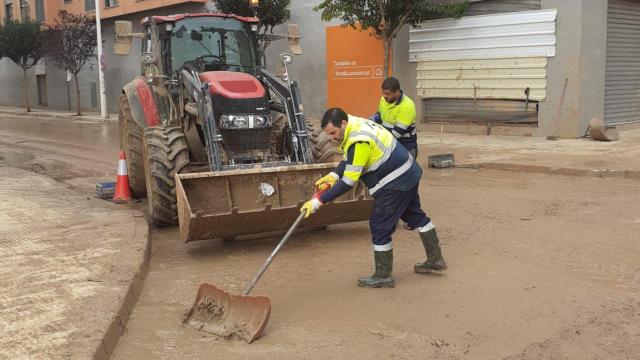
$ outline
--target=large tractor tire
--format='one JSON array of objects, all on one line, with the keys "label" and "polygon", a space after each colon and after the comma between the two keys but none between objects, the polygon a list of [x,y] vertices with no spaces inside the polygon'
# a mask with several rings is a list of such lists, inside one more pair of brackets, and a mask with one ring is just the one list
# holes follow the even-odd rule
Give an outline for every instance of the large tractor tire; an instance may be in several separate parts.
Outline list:
[{"label": "large tractor tire", "polygon": [[274,120],[272,126],[271,139],[270,141],[272,154],[283,154],[283,150],[284,136],[283,131],[288,127],[286,115],[280,113]]},{"label": "large tractor tire", "polygon": [[343,157],[342,152],[337,148],[338,144],[329,137],[321,128],[318,120],[307,119],[307,131],[309,135],[309,139],[315,163],[329,163],[341,161]]},{"label": "large tractor tire", "polygon": [[145,162],[145,172],[149,215],[152,222],[159,226],[171,226],[177,224],[177,204],[174,175],[180,173],[189,163],[188,146],[183,129],[179,127],[156,126],[146,129],[144,136]]},{"label": "large tractor tire", "polygon": [[146,193],[144,168],[143,147],[143,130],[133,119],[127,97],[123,93],[119,100],[119,123],[120,149],[124,151],[127,159],[127,167],[130,185],[135,196],[140,197],[145,197]]}]

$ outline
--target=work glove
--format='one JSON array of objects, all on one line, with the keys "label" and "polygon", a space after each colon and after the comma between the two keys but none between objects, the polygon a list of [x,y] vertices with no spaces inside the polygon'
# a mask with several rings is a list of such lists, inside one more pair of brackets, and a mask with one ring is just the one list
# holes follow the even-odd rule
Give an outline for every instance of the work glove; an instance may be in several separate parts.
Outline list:
[{"label": "work glove", "polygon": [[368,120],[373,121],[379,124],[383,123],[382,122],[381,115],[379,113],[375,113],[377,114],[371,115],[368,119]]},{"label": "work glove", "polygon": [[321,190],[325,190],[331,188],[337,182],[339,178],[338,174],[332,172],[327,175],[316,181],[315,184],[316,187]]},{"label": "work glove", "polygon": [[300,212],[305,214],[304,218],[307,218],[312,214],[316,212],[323,204],[317,197],[315,197],[308,201],[301,207]]}]

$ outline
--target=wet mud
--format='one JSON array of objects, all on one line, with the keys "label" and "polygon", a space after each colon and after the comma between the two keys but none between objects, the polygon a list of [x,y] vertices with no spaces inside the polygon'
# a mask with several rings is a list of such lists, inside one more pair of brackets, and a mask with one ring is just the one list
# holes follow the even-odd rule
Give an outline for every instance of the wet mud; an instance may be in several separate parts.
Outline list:
[{"label": "wet mud", "polygon": [[[395,289],[361,289],[356,286],[357,277],[370,274],[373,267],[369,228],[366,222],[330,226],[326,231],[296,232],[255,289],[255,293],[271,297],[272,315],[262,336],[248,346],[244,341],[225,339],[181,325],[182,311],[191,305],[198,285],[203,281],[214,283],[233,293],[240,293],[247,281],[280,239],[277,235],[227,242],[214,240],[182,244],[175,229],[157,229],[152,233],[153,249],[150,271],[140,301],[113,358],[117,360],[154,357],[207,359],[212,352],[225,359],[265,358],[270,359],[382,358],[497,359],[582,358],[583,353],[614,354],[610,359],[629,359],[640,350],[640,326],[630,324],[640,310],[633,298],[640,295],[640,274],[636,264],[640,246],[634,234],[640,233],[640,201],[629,201],[630,194],[637,194],[637,182],[629,180],[593,179],[472,169],[448,169],[440,171],[426,170],[421,187],[421,202],[437,227],[449,269],[439,276],[413,274],[413,265],[425,258],[418,234],[399,227],[393,235]],[[618,342],[604,344],[599,341],[607,324],[613,324]],[[605,310],[609,308],[628,309],[621,313]]]},{"label": "wet mud", "polygon": [[[261,338],[249,345],[234,336],[223,338],[183,325],[183,312],[192,306],[199,283],[212,282],[238,294],[281,237],[255,237],[237,242],[205,241],[183,244],[176,228],[152,229],[152,256],[142,294],[111,359],[208,359],[214,357],[228,359],[325,359],[329,358],[372,359],[532,359],[635,359],[640,352],[640,270],[637,259],[640,252],[640,203],[637,180],[587,178],[475,169],[446,169],[438,171],[426,170],[421,185],[421,203],[437,227],[448,268],[441,277],[413,274],[413,264],[425,259],[418,235],[400,228],[393,234],[395,289],[361,289],[356,286],[357,277],[371,274],[373,259],[367,222],[330,226],[326,231],[296,232],[253,292],[270,296],[274,312]],[[42,123],[3,119],[10,129],[0,128],[0,154],[7,163],[30,163],[40,158],[71,164],[60,172],[100,177],[115,174],[118,142],[115,128],[82,124],[65,128],[58,123]],[[208,310],[222,316],[225,311],[214,306]],[[68,179],[88,186],[87,178]]]}]

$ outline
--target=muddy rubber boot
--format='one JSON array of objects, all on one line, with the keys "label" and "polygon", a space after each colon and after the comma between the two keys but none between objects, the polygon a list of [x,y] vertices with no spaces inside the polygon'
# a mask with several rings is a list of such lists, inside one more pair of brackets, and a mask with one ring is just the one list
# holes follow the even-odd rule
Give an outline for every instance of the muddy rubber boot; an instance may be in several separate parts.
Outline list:
[{"label": "muddy rubber boot", "polygon": [[426,232],[419,232],[428,259],[425,262],[416,264],[414,268],[414,273],[427,273],[433,271],[442,271],[448,268],[442,255],[437,234],[435,228],[434,228]]},{"label": "muddy rubber boot", "polygon": [[388,251],[374,251],[375,267],[375,272],[372,276],[360,278],[358,282],[358,287],[379,288],[392,288],[395,286],[395,282],[392,276],[393,258],[393,249]]}]

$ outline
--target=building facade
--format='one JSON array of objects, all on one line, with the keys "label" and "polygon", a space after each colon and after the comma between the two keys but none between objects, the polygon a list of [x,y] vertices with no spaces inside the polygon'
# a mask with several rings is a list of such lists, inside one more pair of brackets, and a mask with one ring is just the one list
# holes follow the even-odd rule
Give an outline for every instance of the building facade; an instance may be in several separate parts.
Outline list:
[{"label": "building facade", "polygon": [[628,0],[528,0],[524,1],[488,0],[472,3],[467,17],[457,20],[435,20],[409,32],[410,73],[406,79],[415,81],[412,85],[421,101],[421,119],[427,128],[438,131],[442,126],[451,131],[516,134],[540,136],[578,137],[584,135],[592,118],[597,117],[622,128],[639,126],[640,117],[640,2]]},{"label": "building facade", "polygon": [[[424,130],[488,134],[504,134],[534,136],[555,136],[573,138],[584,135],[591,119],[596,116],[622,129],[640,126],[640,4],[638,0],[479,0],[471,2],[466,14],[460,20],[444,19],[430,21],[414,29],[406,28],[396,37],[393,52],[393,75],[399,79],[405,92],[414,99],[418,109],[419,127]],[[305,52],[299,61],[317,63],[313,72],[294,67],[292,71],[302,83],[313,83],[315,87],[304,90],[307,108],[318,112],[318,106],[309,106],[308,98],[326,104],[326,82],[319,81],[330,76],[331,64],[322,63],[326,53],[325,34],[316,29],[336,25],[320,22],[309,1],[295,1],[291,3],[292,21],[301,24],[302,41]],[[283,46],[273,52],[286,50]]]},{"label": "building facade", "polygon": [[[432,20],[412,29],[407,27],[395,38],[392,60],[392,72],[401,82],[403,89],[416,102],[421,130],[488,134],[575,137],[583,136],[592,117],[599,117],[622,128],[637,126],[640,119],[640,0],[472,0],[464,18]],[[370,78],[367,71],[354,71],[355,77],[336,80],[336,74],[350,73],[345,71],[336,72],[333,66],[351,62],[336,61],[333,30],[340,22],[323,22],[313,8],[320,0],[290,0],[291,22],[299,24],[304,52],[289,69],[291,77],[300,82],[306,114],[318,118],[327,107],[336,103],[330,89],[337,86],[343,94],[355,95],[353,99],[339,103],[349,111],[350,106],[366,117],[368,107],[354,106],[359,99],[379,96],[379,88],[363,89],[362,80],[376,85],[375,77],[379,75],[374,62],[367,64],[372,69]],[[100,0],[102,7],[104,49],[108,60],[105,75],[110,112],[117,112],[117,100],[123,85],[139,73],[139,43],[135,41],[130,56],[117,56],[113,54],[114,20],[131,20],[137,32],[142,18],[149,15],[209,11],[213,6],[206,1],[130,0]],[[30,99],[41,98],[46,88],[47,102],[37,101],[42,106],[63,109],[74,103],[74,91],[69,92],[65,73],[47,63],[43,82],[42,66],[38,72],[39,80],[33,81],[36,70],[31,70]],[[4,0],[3,17],[21,18],[22,13],[50,22],[61,7],[73,12],[92,12],[92,0],[75,0],[29,1],[30,7],[24,8],[19,0]],[[22,77],[16,66],[6,58],[0,61],[0,105],[20,106],[22,102]],[[97,73],[96,68],[81,73],[82,103],[85,109],[98,110]],[[267,65],[275,73],[278,69],[278,55],[289,50],[285,42],[273,42],[267,50]],[[367,45],[337,48],[363,48],[360,58],[380,56],[367,51]],[[286,27],[275,30],[285,33]]]},{"label": "building facade", "polygon": [[[141,31],[140,20],[146,16],[193,12],[204,12],[212,10],[211,3],[206,0],[99,0],[101,11],[103,42],[103,48],[106,58],[105,79],[108,109],[113,114],[118,112],[118,101],[123,85],[140,73],[140,41],[134,41],[130,55],[120,56],[114,54],[114,20],[132,20],[136,32]],[[43,63],[28,70],[30,103],[38,107],[53,109],[75,109],[75,89],[73,83],[64,71],[45,59]],[[0,11],[0,17],[4,23],[7,19],[21,20],[26,19],[34,19],[47,24],[53,23],[59,10],[65,10],[77,14],[95,14],[95,0],[3,0],[6,5]],[[0,105],[9,106],[23,106],[23,83],[22,70],[8,58],[2,58],[0,62]],[[82,110],[100,111],[97,61],[96,64],[79,74]]]}]

